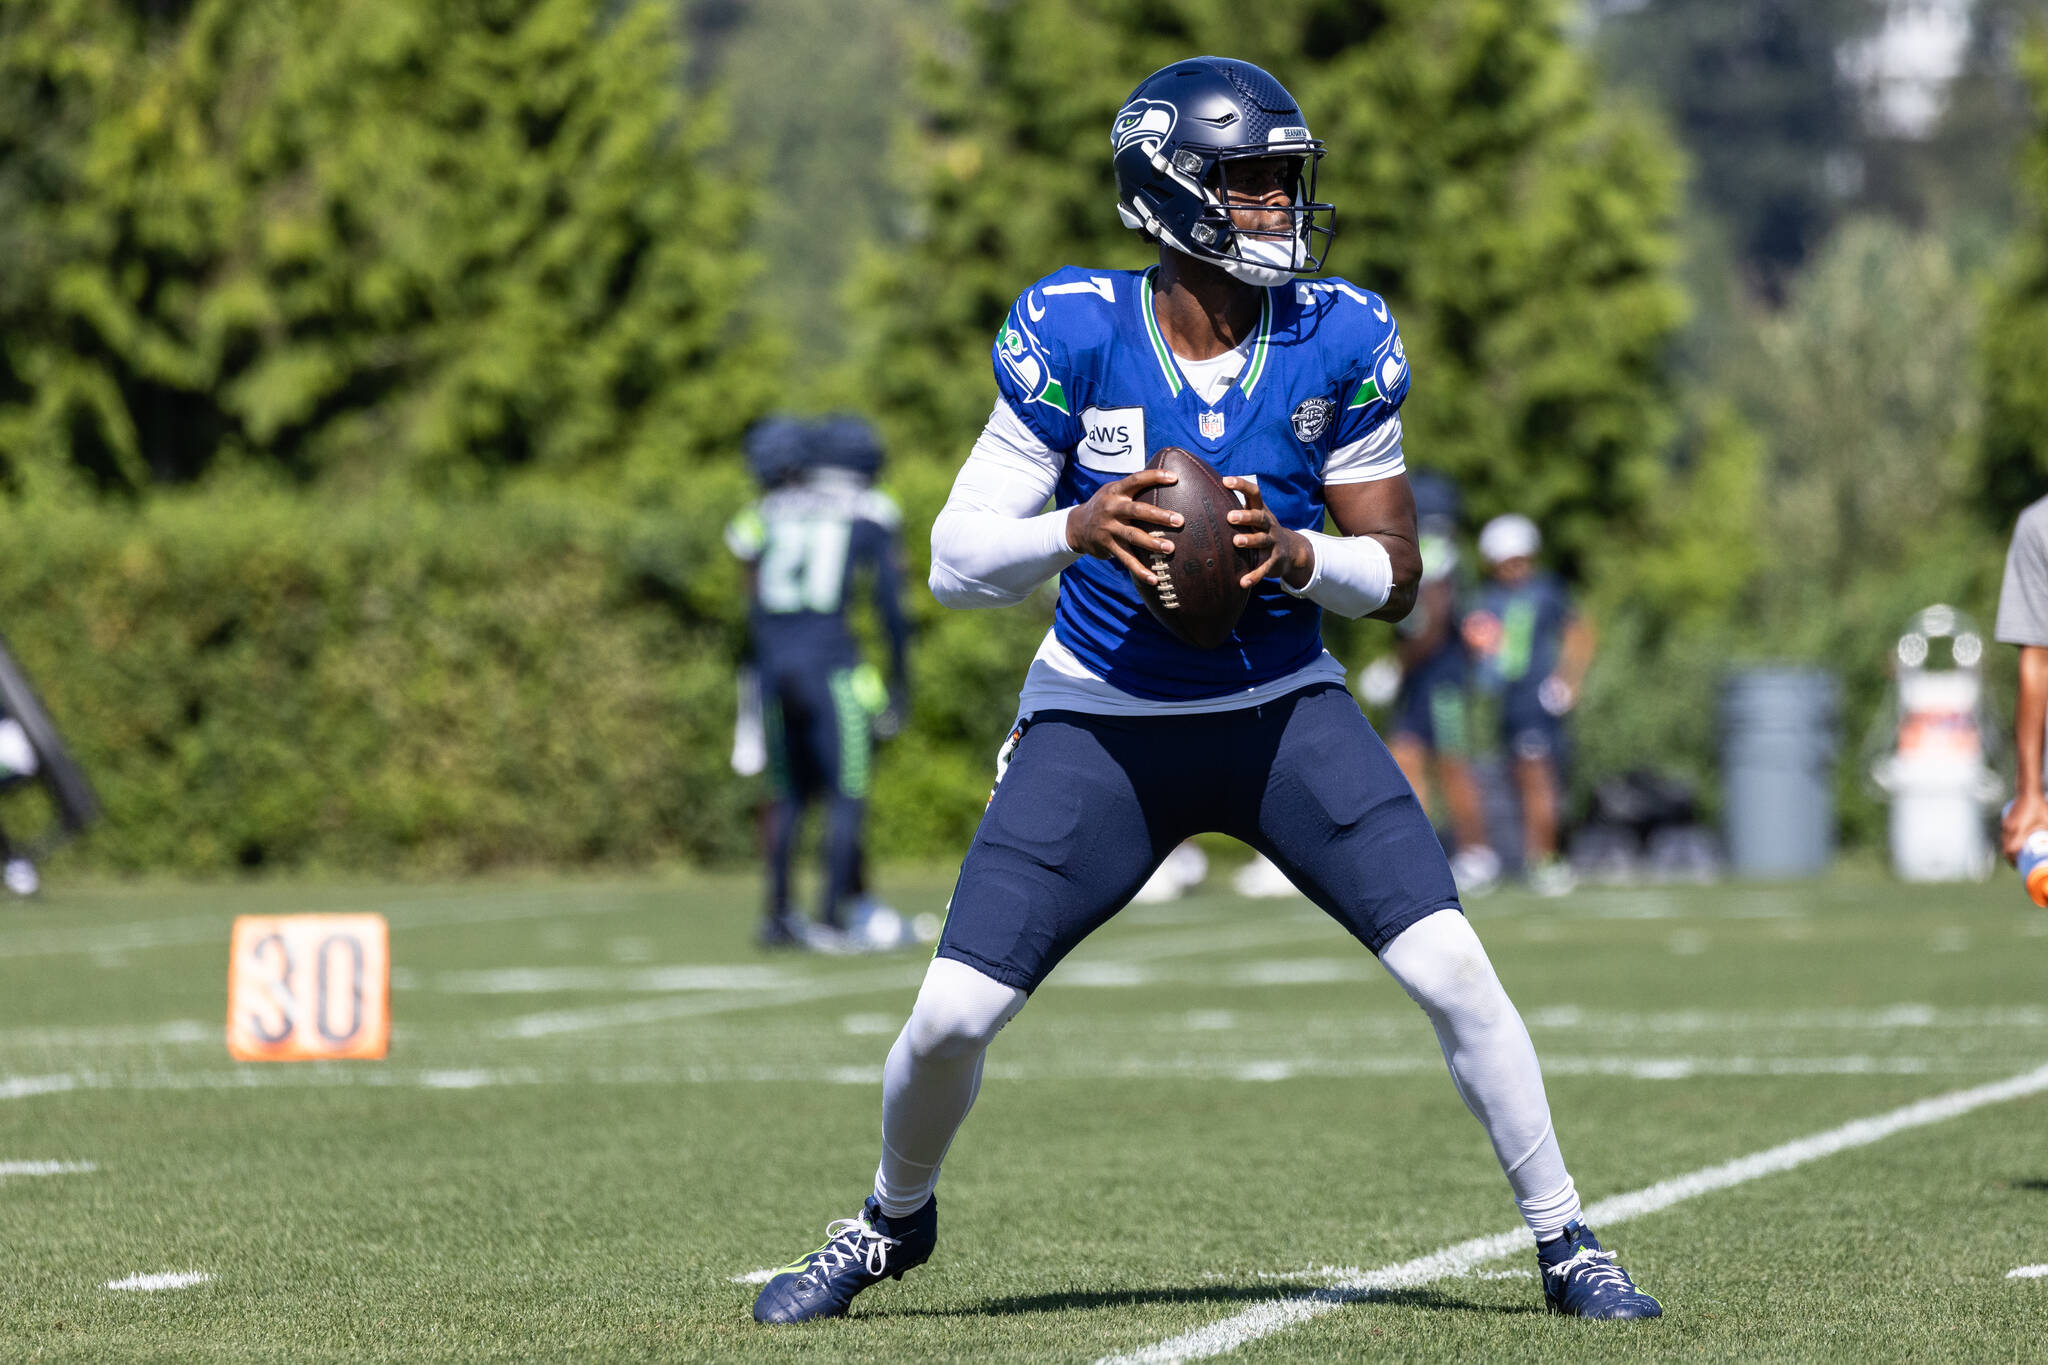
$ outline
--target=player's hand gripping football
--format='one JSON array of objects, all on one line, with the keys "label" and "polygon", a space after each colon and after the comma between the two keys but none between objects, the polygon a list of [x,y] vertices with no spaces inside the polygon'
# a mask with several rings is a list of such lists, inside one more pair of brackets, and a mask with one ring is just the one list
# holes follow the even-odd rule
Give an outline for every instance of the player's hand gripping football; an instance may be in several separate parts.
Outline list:
[{"label": "player's hand gripping football", "polygon": [[1100,488],[1089,500],[1073,507],[1067,517],[1067,539],[1071,548],[1081,553],[1121,563],[1138,581],[1156,586],[1158,579],[1146,566],[1146,560],[1155,552],[1171,554],[1175,546],[1154,528],[1176,528],[1184,522],[1182,516],[1136,500],[1137,495],[1148,488],[1178,482],[1174,474],[1158,469],[1145,469]]},{"label": "player's hand gripping football", "polygon": [[1312,544],[1300,533],[1275,522],[1263,502],[1256,480],[1235,476],[1223,478],[1223,484],[1244,498],[1244,508],[1228,513],[1228,520],[1239,529],[1233,540],[1234,546],[1262,557],[1262,562],[1239,580],[1240,587],[1249,588],[1265,577],[1277,576],[1298,589],[1306,585],[1315,563]]}]

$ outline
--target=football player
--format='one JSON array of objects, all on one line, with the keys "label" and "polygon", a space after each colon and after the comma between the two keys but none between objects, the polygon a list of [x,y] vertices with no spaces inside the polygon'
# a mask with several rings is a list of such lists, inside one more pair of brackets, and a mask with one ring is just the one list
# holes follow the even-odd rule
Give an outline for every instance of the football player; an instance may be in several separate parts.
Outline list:
[{"label": "football player", "polygon": [[2016,791],[2003,816],[2000,833],[2001,850],[2008,862],[2016,862],[2030,833],[2048,826],[2048,794],[2044,794],[2042,774],[2044,735],[2048,735],[2048,497],[2025,507],[2016,521],[2005,564],[1995,622],[1995,639],[2018,646],[2018,682],[2015,703]]},{"label": "football player", "polygon": [[[1537,1243],[1546,1300],[1554,1310],[1596,1318],[1659,1314],[1587,1228],[1557,1142],[1531,1040],[1461,910],[1445,857],[1413,792],[1343,685],[1344,672],[1319,642],[1320,612],[1398,619],[1412,606],[1421,567],[1397,413],[1411,383],[1403,345],[1383,299],[1341,279],[1316,280],[1333,212],[1312,193],[1322,148],[1287,91],[1261,68],[1205,56],[1164,67],[1135,88],[1110,130],[1121,220],[1160,245],[1157,267],[1140,272],[1064,268],[1025,289],[995,339],[996,404],[933,529],[932,589],[951,607],[1015,604],[1053,573],[1061,576],[1054,624],[1030,665],[992,799],[964,861],[934,960],[884,1067],[882,1154],[873,1191],[855,1217],[830,1224],[826,1244],[772,1277],[753,1306],[760,1322],[792,1322],[843,1314],[857,1292],[925,1262],[936,1242],[935,1182],[948,1147],[977,1095],[986,1046],[1069,951],[1126,903],[1169,851],[1190,833],[1219,830],[1252,844],[1382,961],[1433,1022],[1459,1093],[1484,1126]],[[1169,444],[1201,453],[1242,497],[1235,542],[1260,561],[1244,578],[1256,591],[1231,641],[1215,650],[1187,646],[1152,619],[1134,585],[1175,535],[1173,515],[1134,498],[1170,476],[1144,468],[1150,451]]]},{"label": "football player", "polygon": [[[769,878],[766,913],[758,938],[765,946],[798,945],[831,950],[857,948],[862,941],[848,934],[850,905],[862,891],[862,834],[874,736],[894,735],[907,712],[909,622],[902,605],[900,560],[895,541],[901,515],[891,500],[872,486],[883,452],[870,426],[854,417],[833,417],[813,426],[780,416],[758,424],[747,434],[747,458],[766,495],[727,526],[728,547],[749,565],[751,660],[774,791],[767,818]],[[791,863],[802,813],[816,799],[827,805],[826,870],[817,922],[807,925],[790,908]],[[884,692],[872,669],[864,667],[847,618],[851,585],[863,571],[871,575],[874,606],[887,641],[891,681]]]},{"label": "football player", "polygon": [[[40,768],[40,759],[25,729],[17,719],[0,710],[0,791],[6,791],[33,778]],[[40,888],[39,872],[33,862],[16,848],[0,828],[0,884],[16,896],[26,897],[36,895]]]},{"label": "football player", "polygon": [[1457,845],[1451,865],[1458,890],[1469,896],[1491,889],[1500,874],[1500,861],[1487,836],[1481,797],[1468,761],[1472,741],[1468,653],[1460,631],[1458,592],[1459,556],[1455,541],[1458,500],[1455,488],[1441,476],[1418,472],[1411,480],[1417,509],[1422,569],[1415,608],[1398,626],[1401,679],[1387,741],[1390,751],[1426,809],[1429,803],[1429,775],[1434,766]]},{"label": "football player", "polygon": [[1558,855],[1560,769],[1566,752],[1565,716],[1576,706],[1595,648],[1594,628],[1575,609],[1561,580],[1537,566],[1542,534],[1530,518],[1513,513],[1495,517],[1482,528],[1478,545],[1489,576],[1464,624],[1464,635],[1476,658],[1478,686],[1497,713],[1500,745],[1508,760],[1521,809],[1524,873],[1531,889],[1544,896],[1560,896],[1573,889],[1574,876]]}]

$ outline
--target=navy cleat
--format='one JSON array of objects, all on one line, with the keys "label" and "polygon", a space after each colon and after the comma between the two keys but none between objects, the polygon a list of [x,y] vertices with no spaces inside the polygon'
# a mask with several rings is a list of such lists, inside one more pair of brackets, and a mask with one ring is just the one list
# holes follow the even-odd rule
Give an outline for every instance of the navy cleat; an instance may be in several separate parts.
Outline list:
[{"label": "navy cleat", "polygon": [[1536,1248],[1548,1310],[1554,1313],[1597,1319],[1631,1319],[1660,1317],[1663,1311],[1657,1299],[1637,1289],[1627,1272],[1618,1265],[1615,1253],[1604,1249],[1589,1227],[1582,1220],[1568,1225],[1561,1237]]},{"label": "navy cleat", "polygon": [[926,1262],[936,1245],[936,1196],[911,1216],[893,1220],[882,1213],[876,1199],[870,1195],[857,1219],[839,1219],[828,1225],[828,1240],[820,1249],[779,1270],[762,1289],[753,1307],[756,1322],[780,1324],[846,1315],[853,1297],[885,1278],[900,1279],[905,1272]]},{"label": "navy cleat", "polygon": [[798,948],[805,946],[805,926],[801,920],[789,914],[771,914],[764,918],[756,932],[756,944],[763,949]]}]

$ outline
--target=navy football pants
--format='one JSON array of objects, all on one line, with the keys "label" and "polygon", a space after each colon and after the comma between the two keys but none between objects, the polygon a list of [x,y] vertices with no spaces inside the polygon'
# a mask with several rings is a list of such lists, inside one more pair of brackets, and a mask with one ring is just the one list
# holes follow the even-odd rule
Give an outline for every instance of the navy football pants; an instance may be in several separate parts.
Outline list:
[{"label": "navy football pants", "polygon": [[861,845],[870,768],[871,718],[855,696],[851,669],[784,667],[763,672],[762,687],[771,771],[776,793],[768,821],[769,884],[768,915],[779,918],[789,914],[792,865],[803,809],[821,797],[827,810],[825,849],[826,874],[821,891],[818,919],[841,929],[860,877]]},{"label": "navy football pants", "polygon": [[1220,832],[1239,838],[1266,855],[1375,954],[1418,919],[1459,903],[1444,854],[1412,790],[1347,690],[1326,682],[1263,705],[1202,715],[1117,717],[1048,710],[1033,717],[1001,778],[962,867],[938,951],[1006,984],[1031,992],[1079,942],[1123,907],[1176,845],[1195,833]]}]

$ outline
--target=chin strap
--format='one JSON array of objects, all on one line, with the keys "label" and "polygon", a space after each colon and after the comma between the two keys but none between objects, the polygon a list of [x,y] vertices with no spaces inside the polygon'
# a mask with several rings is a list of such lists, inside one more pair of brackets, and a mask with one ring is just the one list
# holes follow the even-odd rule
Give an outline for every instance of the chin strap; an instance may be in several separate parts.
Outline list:
[{"label": "chin strap", "polygon": [[[1292,280],[1297,272],[1290,267],[1251,259],[1243,254],[1247,243],[1239,236],[1239,255],[1225,256],[1210,250],[1194,248],[1183,242],[1140,200],[1134,206],[1118,200],[1117,209],[1120,220],[1126,227],[1156,239],[1182,254],[1217,266],[1242,283],[1258,287],[1276,287]],[[1291,263],[1300,253],[1279,248],[1276,244],[1257,242],[1250,245],[1259,248],[1273,246],[1276,254],[1286,253]],[[1210,196],[1210,203],[1221,205]]]}]

